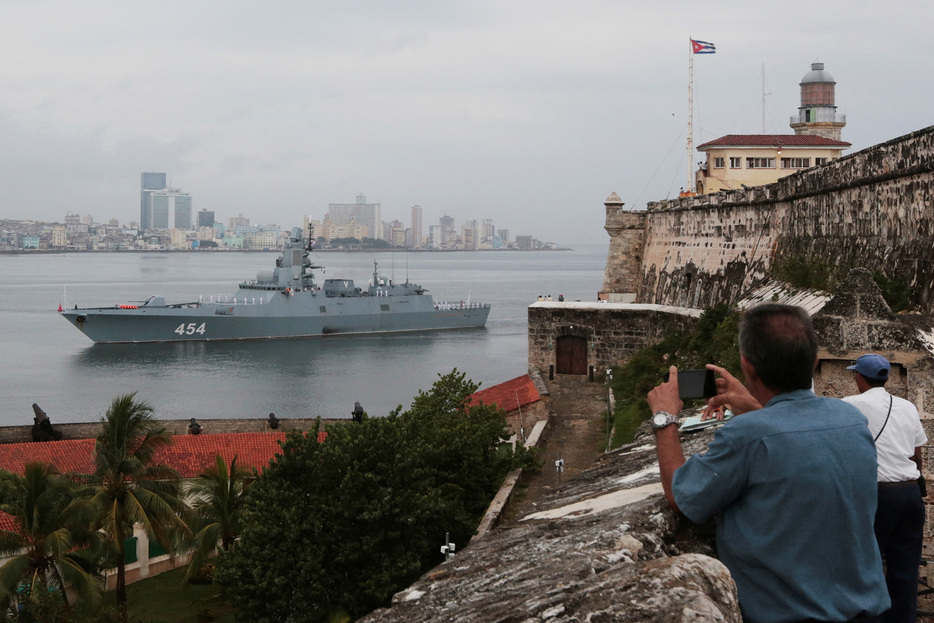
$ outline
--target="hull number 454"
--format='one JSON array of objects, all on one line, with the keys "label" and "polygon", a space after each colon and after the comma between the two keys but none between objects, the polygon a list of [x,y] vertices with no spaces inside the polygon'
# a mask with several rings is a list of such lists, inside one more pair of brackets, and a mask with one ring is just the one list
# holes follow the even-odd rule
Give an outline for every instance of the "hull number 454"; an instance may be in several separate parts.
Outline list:
[{"label": "hull number 454", "polygon": [[196,323],[187,323],[189,324],[182,323],[173,332],[179,335],[185,335],[204,334],[206,331],[206,323],[202,323],[199,325]]}]

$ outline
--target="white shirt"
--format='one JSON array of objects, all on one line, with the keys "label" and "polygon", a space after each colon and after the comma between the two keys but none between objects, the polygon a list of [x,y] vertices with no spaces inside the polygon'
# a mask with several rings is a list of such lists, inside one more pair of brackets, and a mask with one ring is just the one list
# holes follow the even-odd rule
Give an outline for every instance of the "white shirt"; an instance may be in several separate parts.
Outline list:
[{"label": "white shirt", "polygon": [[[874,438],[879,435],[875,442],[877,453],[879,482],[898,482],[916,480],[920,475],[917,465],[909,458],[914,456],[916,448],[926,444],[927,440],[918,412],[913,404],[902,398],[892,396],[882,387],[875,387],[857,395],[847,397],[842,399],[855,406],[867,417],[869,429]],[[886,415],[888,411],[891,397],[891,413],[886,424]]]}]

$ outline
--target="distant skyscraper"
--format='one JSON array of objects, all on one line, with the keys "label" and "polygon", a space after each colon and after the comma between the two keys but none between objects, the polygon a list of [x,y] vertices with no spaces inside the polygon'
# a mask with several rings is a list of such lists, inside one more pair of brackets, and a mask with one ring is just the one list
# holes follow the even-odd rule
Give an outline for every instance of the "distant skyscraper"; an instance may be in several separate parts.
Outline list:
[{"label": "distant skyscraper", "polygon": [[168,229],[170,205],[170,197],[163,191],[150,191],[149,201],[150,207],[150,220],[149,225],[143,229]]},{"label": "distant skyscraper", "polygon": [[440,242],[441,246],[454,245],[456,237],[455,224],[455,218],[445,215],[439,218],[441,230],[441,238]]},{"label": "distant skyscraper", "polygon": [[167,186],[165,173],[142,172],[141,177],[141,201],[140,224],[141,229],[148,229],[152,228],[152,210],[151,195],[152,191],[164,190]]},{"label": "distant skyscraper", "polygon": [[192,203],[191,195],[176,189],[149,190],[149,199],[151,219],[150,226],[145,229],[169,229],[169,217],[170,211],[174,210],[174,228],[190,230],[192,221],[191,217]]},{"label": "distant skyscraper", "polygon": [[210,211],[203,209],[197,213],[197,224],[199,229],[203,227],[213,227],[215,220],[215,215],[214,211]]},{"label": "distant skyscraper", "polygon": [[411,209],[411,217],[412,247],[417,248],[421,248],[422,244],[422,208],[418,205],[414,205]]},{"label": "distant skyscraper", "polygon": [[365,226],[367,230],[366,237],[377,239],[383,239],[383,228],[381,218],[381,204],[367,204],[365,195],[361,193],[357,196],[355,204],[329,204],[330,221],[336,225],[345,225],[352,219],[358,224]]},{"label": "distant skyscraper", "polygon": [[190,194],[184,193],[179,193],[174,196],[174,225],[176,229],[192,230],[192,203]]}]

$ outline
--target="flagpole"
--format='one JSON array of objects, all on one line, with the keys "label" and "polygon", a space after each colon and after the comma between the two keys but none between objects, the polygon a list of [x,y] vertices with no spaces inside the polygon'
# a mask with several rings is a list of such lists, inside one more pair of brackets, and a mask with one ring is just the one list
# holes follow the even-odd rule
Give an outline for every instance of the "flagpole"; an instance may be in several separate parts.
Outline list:
[{"label": "flagpole", "polygon": [[686,192],[694,194],[694,181],[692,173],[693,151],[693,84],[694,80],[693,73],[693,60],[694,56],[693,45],[693,40],[689,36],[689,73],[688,96],[688,120],[687,153],[686,165],[687,171],[687,184],[685,187]]}]

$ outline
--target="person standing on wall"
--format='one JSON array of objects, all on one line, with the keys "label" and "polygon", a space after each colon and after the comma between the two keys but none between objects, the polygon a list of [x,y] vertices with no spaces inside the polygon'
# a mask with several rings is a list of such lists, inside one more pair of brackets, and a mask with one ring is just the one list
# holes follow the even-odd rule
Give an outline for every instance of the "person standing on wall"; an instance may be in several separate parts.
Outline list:
[{"label": "person standing on wall", "polygon": [[679,396],[677,367],[671,366],[668,380],[647,394],[656,438],[661,480],[668,503],[696,523],[717,515],[717,553],[736,583],[743,620],[748,623],[774,623],[872,621],[891,606],[872,525],[877,503],[875,450],[865,419],[856,408],[837,399],[817,397],[811,389],[818,346],[811,320],[803,308],[768,303],[745,311],[740,325],[739,342],[745,385],[721,367],[706,366],[718,374],[717,394],[707,402],[711,410],[729,403],[736,415],[718,430],[706,453],[685,460],[676,423],[683,404]]},{"label": "person standing on wall", "polygon": [[846,369],[852,370],[859,393],[843,399],[858,408],[867,418],[870,432],[875,440],[878,465],[878,502],[874,526],[877,541],[886,566],[886,582],[893,607],[880,616],[880,623],[911,622],[916,621],[918,572],[921,558],[925,512],[919,480],[922,466],[921,447],[928,442],[917,410],[911,402],[888,393],[884,387],[890,376],[890,362],[878,354],[864,354]]}]

